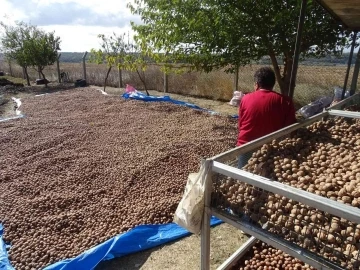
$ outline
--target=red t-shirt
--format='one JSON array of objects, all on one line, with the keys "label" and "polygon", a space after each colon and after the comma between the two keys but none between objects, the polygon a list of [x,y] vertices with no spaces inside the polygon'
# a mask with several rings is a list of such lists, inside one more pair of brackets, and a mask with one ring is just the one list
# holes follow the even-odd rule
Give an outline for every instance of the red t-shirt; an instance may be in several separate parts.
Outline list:
[{"label": "red t-shirt", "polygon": [[296,122],[294,105],[291,99],[276,92],[262,89],[246,95],[242,98],[239,109],[239,118],[238,122],[239,132],[237,143],[237,147],[241,145],[266,135]]}]

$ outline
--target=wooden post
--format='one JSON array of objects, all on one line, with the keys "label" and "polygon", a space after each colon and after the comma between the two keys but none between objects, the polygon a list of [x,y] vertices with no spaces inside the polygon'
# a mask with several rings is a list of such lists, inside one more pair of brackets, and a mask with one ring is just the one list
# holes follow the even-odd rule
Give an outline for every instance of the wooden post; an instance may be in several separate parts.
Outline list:
[{"label": "wooden post", "polygon": [[119,88],[122,88],[123,86],[122,76],[122,72],[121,68],[118,68],[119,82]]},{"label": "wooden post", "polygon": [[239,73],[239,68],[238,64],[235,68],[234,79],[233,91],[238,91],[238,87]]},{"label": "wooden post", "polygon": [[9,72],[11,77],[13,77],[12,66],[11,65],[11,61],[10,60],[8,61],[9,67]]},{"label": "wooden post", "polygon": [[83,66],[83,78],[86,82],[86,64],[85,60],[87,53],[87,52],[86,50],[82,58]]},{"label": "wooden post", "polygon": [[354,94],[355,94],[355,90],[357,89],[357,85],[359,73],[360,63],[360,52],[358,51],[354,68],[352,81],[350,91],[350,96]]},{"label": "wooden post", "polygon": [[59,54],[56,61],[57,67],[58,78],[58,82],[61,83],[61,76],[60,72],[59,59],[61,57],[61,53],[59,53]]},{"label": "wooden post", "polygon": [[164,90],[163,88],[164,92],[164,93],[168,93],[168,75],[165,71],[164,73]]}]

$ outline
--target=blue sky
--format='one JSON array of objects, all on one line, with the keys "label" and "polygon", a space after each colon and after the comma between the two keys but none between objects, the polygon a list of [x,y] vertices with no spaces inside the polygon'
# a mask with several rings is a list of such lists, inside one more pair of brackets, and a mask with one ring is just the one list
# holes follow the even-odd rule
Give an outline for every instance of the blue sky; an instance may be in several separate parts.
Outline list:
[{"label": "blue sky", "polygon": [[10,24],[16,21],[22,21],[29,22],[42,28],[47,31],[55,31],[56,34],[62,38],[61,51],[75,51],[79,52],[88,51],[92,48],[99,48],[99,43],[98,34],[127,33],[133,35],[129,21],[134,21],[140,24],[140,18],[131,14],[130,10],[125,6],[132,0],[0,0],[0,20]]}]

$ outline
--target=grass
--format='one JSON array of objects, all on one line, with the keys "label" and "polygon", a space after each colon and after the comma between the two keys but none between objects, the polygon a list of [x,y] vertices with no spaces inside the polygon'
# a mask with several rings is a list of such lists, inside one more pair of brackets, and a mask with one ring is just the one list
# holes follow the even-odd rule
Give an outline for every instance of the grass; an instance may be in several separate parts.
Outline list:
[{"label": "grass", "polygon": [[0,76],[0,79],[6,79],[14,83],[18,83],[18,84],[22,83],[22,84],[26,85],[26,80],[25,80],[20,77],[4,76]]}]

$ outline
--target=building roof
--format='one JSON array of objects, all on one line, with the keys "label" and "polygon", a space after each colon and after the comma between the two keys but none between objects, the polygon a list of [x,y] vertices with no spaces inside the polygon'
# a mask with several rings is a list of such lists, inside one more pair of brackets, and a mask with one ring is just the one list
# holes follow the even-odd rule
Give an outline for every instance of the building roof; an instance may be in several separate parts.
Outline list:
[{"label": "building roof", "polygon": [[350,30],[360,31],[360,0],[317,0],[334,18],[341,22],[344,26]]}]

